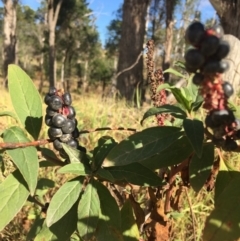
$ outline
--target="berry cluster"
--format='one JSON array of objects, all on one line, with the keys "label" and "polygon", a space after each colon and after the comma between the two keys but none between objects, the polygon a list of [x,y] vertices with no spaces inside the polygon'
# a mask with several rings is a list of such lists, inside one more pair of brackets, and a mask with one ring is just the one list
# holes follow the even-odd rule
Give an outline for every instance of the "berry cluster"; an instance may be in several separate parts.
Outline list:
[{"label": "berry cluster", "polygon": [[77,127],[76,113],[74,107],[71,106],[72,100],[70,93],[66,93],[62,90],[58,90],[54,87],[51,87],[49,91],[46,95],[44,101],[47,105],[45,119],[45,124],[49,127],[48,131],[48,135],[50,139],[53,143],[54,148],[59,151],[60,155],[64,158],[69,158],[63,148],[62,143],[65,143],[71,147],[78,149],[83,151],[83,147],[80,146],[77,139],[79,136],[79,131]]},{"label": "berry cluster", "polygon": [[200,87],[200,92],[204,99],[203,107],[208,111],[205,121],[206,126],[212,129],[213,135],[213,140],[216,144],[221,146],[226,150],[231,151],[236,149],[238,145],[235,140],[240,138],[240,120],[236,119],[232,111],[228,106],[228,99],[233,93],[233,88],[231,84],[224,80],[223,82],[222,75],[229,67],[227,62],[221,59],[226,57],[230,51],[230,47],[228,43],[222,39],[223,35],[223,29],[219,26],[206,29],[202,23],[196,21],[189,25],[186,31],[185,37],[187,42],[193,46],[193,47],[188,50],[185,55],[186,67],[187,71],[194,73],[192,82]]}]

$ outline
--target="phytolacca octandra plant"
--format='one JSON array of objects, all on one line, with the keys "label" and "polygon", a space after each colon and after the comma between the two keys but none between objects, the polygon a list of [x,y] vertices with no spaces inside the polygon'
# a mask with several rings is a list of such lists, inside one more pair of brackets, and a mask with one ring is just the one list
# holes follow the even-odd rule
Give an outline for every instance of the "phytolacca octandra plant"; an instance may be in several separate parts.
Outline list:
[{"label": "phytolacca octandra plant", "polygon": [[76,113],[74,107],[71,106],[72,100],[70,93],[66,93],[62,90],[58,90],[54,87],[51,87],[49,91],[46,95],[44,100],[47,105],[45,118],[45,122],[48,127],[49,125],[48,134],[50,139],[53,143],[54,148],[59,151],[60,155],[64,158],[68,158],[68,157],[63,148],[62,143],[65,143],[71,147],[84,151],[85,149],[79,145],[78,139],[79,135],[79,131],[77,127]]},{"label": "phytolacca octandra plant", "polygon": [[228,63],[222,59],[228,55],[230,48],[229,44],[222,39],[223,35],[223,29],[219,26],[206,29],[202,23],[195,21],[187,28],[185,37],[187,42],[194,46],[188,50],[185,55],[186,69],[190,72],[194,73],[193,80],[192,78],[193,83],[200,86],[200,92],[205,100],[203,106],[208,112],[205,121],[206,126],[213,130],[213,141],[227,150],[235,150],[237,147],[236,139],[240,138],[240,124],[239,126],[240,121],[236,119],[232,111],[228,106],[228,99],[233,93],[233,88],[231,84],[222,80],[222,75],[228,68]]}]

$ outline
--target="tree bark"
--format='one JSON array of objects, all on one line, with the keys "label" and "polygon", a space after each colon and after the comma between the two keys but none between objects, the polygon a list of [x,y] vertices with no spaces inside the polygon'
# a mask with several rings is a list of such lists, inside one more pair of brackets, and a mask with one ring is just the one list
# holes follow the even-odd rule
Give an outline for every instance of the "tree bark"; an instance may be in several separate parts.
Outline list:
[{"label": "tree bark", "polygon": [[143,82],[143,57],[139,57],[143,50],[143,46],[145,31],[145,27],[147,10],[150,0],[125,0],[123,6],[123,12],[122,31],[119,48],[119,58],[117,71],[118,73],[131,66],[135,63],[138,58],[140,60],[129,70],[124,72],[117,77],[117,89],[122,97],[125,97],[128,101],[132,101],[134,96],[134,92],[138,86],[142,90]]},{"label": "tree bark", "polygon": [[[173,15],[175,6],[176,4],[176,0],[165,0],[166,12],[166,28],[165,47],[164,57],[163,64],[163,70],[165,70],[169,68],[170,66],[171,55],[173,38],[174,17]],[[166,82],[170,81],[169,80],[169,73],[165,73],[164,76]]]},{"label": "tree bark", "polygon": [[55,8],[54,5],[54,0],[48,0],[48,14],[47,12],[48,17],[48,21],[49,41],[49,83],[51,87],[55,86],[56,76],[55,56],[55,33],[56,25],[59,13],[63,0],[59,0]]},{"label": "tree bark", "polygon": [[16,59],[16,44],[17,40],[16,35],[16,6],[18,2],[17,0],[4,0],[4,25],[3,30],[4,34],[3,51],[3,66],[4,84],[6,88],[7,86],[7,77],[8,65],[11,64],[15,63]]},{"label": "tree bark", "polygon": [[240,39],[240,2],[235,0],[210,0],[211,5],[212,4],[216,11],[220,19],[221,24],[224,30],[225,34],[231,34]]}]

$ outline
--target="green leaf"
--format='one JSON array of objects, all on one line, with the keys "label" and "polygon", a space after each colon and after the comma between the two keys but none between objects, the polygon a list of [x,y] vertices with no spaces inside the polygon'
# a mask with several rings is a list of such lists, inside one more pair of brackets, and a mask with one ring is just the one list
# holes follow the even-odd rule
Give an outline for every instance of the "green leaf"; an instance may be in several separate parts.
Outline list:
[{"label": "green leaf", "polygon": [[109,191],[104,185],[99,182],[96,181],[96,186],[100,201],[100,205],[101,209],[100,214],[96,235],[98,241],[123,241],[123,239],[120,229],[121,231],[121,218],[119,209],[117,204],[115,200],[112,196]]},{"label": "green leaf", "polygon": [[193,150],[191,145],[189,141],[186,136],[184,136],[177,140],[171,145],[169,147],[159,154],[139,162],[143,165],[152,170],[156,170],[157,169],[174,165],[178,164],[187,159],[192,154]]},{"label": "green leaf", "polygon": [[51,227],[47,227],[46,222],[44,222],[42,228],[34,240],[35,241],[64,241],[68,240],[73,233],[76,229],[77,219],[77,206],[78,202],[76,202],[72,207],[58,222],[54,223]]},{"label": "green leaf", "polygon": [[63,184],[58,190],[52,198],[47,211],[46,223],[48,227],[55,223],[65,215],[72,207],[79,197],[80,193],[82,189],[83,178],[81,178],[77,177],[77,178],[71,180]]},{"label": "green leaf", "polygon": [[14,113],[10,111],[2,111],[1,113],[0,111],[0,116],[7,116],[11,117],[16,120],[18,121],[18,119],[15,113]]},{"label": "green leaf", "polygon": [[70,162],[73,163],[77,163],[81,162],[81,159],[82,155],[85,155],[85,153],[83,153],[76,149],[71,147],[64,143],[62,143],[63,148],[69,157],[70,158]]},{"label": "green leaf", "polygon": [[30,230],[27,235],[26,240],[29,241],[33,240],[41,230],[44,222],[44,218],[43,218],[39,216],[37,216]]},{"label": "green leaf", "polygon": [[41,98],[33,82],[30,78],[21,68],[16,65],[12,64],[8,66],[8,81],[9,91],[13,106],[18,117],[20,121],[25,128],[32,136],[37,141],[41,128],[42,124],[42,103]]},{"label": "green leaf", "polygon": [[203,186],[210,174],[211,170],[214,160],[214,145],[212,144],[206,144],[203,146],[203,150],[201,158],[200,158],[195,154],[192,159],[190,163],[189,171],[190,173],[190,183],[195,192],[199,192]]},{"label": "green leaf", "polygon": [[21,209],[25,203],[29,195],[29,191],[28,191],[26,183],[22,176],[18,170],[16,170],[5,179],[0,185],[0,192],[1,196],[0,201],[0,231],[2,231],[6,225],[10,222]]},{"label": "green leaf", "polygon": [[177,118],[184,119],[187,117],[186,113],[179,107],[178,106],[170,105],[166,104],[159,107],[154,107],[149,109],[144,115],[141,121],[141,125],[142,125],[144,120],[149,117],[155,115],[165,113],[169,113],[175,117]]},{"label": "green leaf", "polygon": [[[24,148],[20,148],[11,150],[7,150],[7,152],[10,156],[12,160],[17,167],[19,169],[27,183],[28,184],[31,195],[33,195],[37,184],[38,172],[39,167],[37,151],[35,147],[28,147]],[[8,129],[3,133],[3,138],[4,142],[13,142],[20,143],[27,142],[31,141],[25,136],[25,134],[21,128],[17,127],[12,127]]]},{"label": "green leaf", "polygon": [[43,189],[41,190],[52,188],[55,186],[55,182],[53,180],[45,178],[41,178],[38,180],[37,187],[35,188],[39,189]]},{"label": "green leaf", "polygon": [[128,165],[122,166],[118,166],[106,168],[112,175],[115,179],[120,181],[124,180],[130,183],[141,186],[160,186],[162,183],[162,179],[159,177],[152,171],[139,163],[133,163]]},{"label": "green leaf", "polygon": [[64,166],[58,170],[58,173],[70,173],[79,175],[83,176],[90,175],[92,172],[90,168],[79,162],[77,163],[71,163],[65,166]]},{"label": "green leaf", "polygon": [[[111,137],[106,137],[104,138],[103,136],[99,142],[99,145],[95,153],[94,152],[93,163],[93,170],[97,170],[102,164],[104,160],[107,155],[112,149],[113,147],[117,145],[116,141]],[[103,137],[104,139],[104,141],[103,142]]]},{"label": "green leaf", "polygon": [[187,119],[186,118],[183,122],[183,126],[185,131],[185,133],[189,140],[198,157],[201,157],[202,153],[202,149],[204,137],[204,127],[202,121],[200,121],[196,119],[193,120]]},{"label": "green leaf", "polygon": [[179,138],[183,134],[179,131],[182,129],[175,127],[164,126],[160,127],[152,127],[144,130],[140,132],[134,134],[130,136],[126,139],[122,141],[112,149],[103,162],[103,166],[107,167],[108,166],[117,166],[126,165],[135,162],[139,162],[161,152],[169,146]]},{"label": "green leaf", "polygon": [[97,176],[104,179],[105,180],[110,181],[108,182],[114,183],[115,181],[114,177],[112,175],[109,170],[108,170],[104,168],[99,168],[95,174],[97,175],[95,176]]},{"label": "green leaf", "polygon": [[78,206],[78,219],[77,228],[81,238],[84,240],[91,240],[96,231],[99,219],[100,211],[101,213],[100,206],[100,202],[96,187],[96,181],[93,179],[91,179],[86,188],[85,191],[82,196]]},{"label": "green leaf", "polygon": [[124,237],[124,241],[134,241],[134,240],[138,241],[140,238],[139,232],[134,216],[133,210],[131,204],[129,200],[127,200],[124,204],[121,210],[121,224],[122,232]]},{"label": "green leaf", "polygon": [[169,68],[164,71],[163,72],[163,73],[167,73],[174,74],[174,75],[185,79],[185,76],[179,72],[174,69],[170,68]]},{"label": "green leaf", "polygon": [[240,236],[240,207],[239,203],[240,197],[240,190],[239,186],[240,180],[240,173],[238,172],[236,177],[229,182],[228,185],[220,195],[215,203],[215,208],[207,219],[205,227],[203,234],[203,240],[213,241],[217,241],[222,240],[227,241],[238,240]]},{"label": "green leaf", "polygon": [[196,99],[191,105],[191,110],[195,112],[200,108],[204,100],[202,96],[200,95],[199,94],[196,98]]},{"label": "green leaf", "polygon": [[190,105],[191,107],[192,99],[190,98],[189,99],[186,97],[189,97],[186,92],[184,88],[178,88],[174,86],[170,86],[169,84],[161,84],[157,89],[157,91],[162,91],[160,90],[165,89],[171,92],[174,96],[179,104],[181,104],[182,107],[189,112],[191,111]]}]

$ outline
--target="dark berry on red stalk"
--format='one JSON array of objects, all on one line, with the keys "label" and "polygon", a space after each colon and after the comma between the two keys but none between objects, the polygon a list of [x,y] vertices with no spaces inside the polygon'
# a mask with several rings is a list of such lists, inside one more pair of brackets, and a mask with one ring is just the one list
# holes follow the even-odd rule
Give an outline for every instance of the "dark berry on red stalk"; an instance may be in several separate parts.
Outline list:
[{"label": "dark berry on red stalk", "polygon": [[73,139],[72,139],[67,142],[65,143],[68,145],[73,148],[76,148],[77,150],[78,145],[78,141],[77,141]]},{"label": "dark berry on red stalk", "polygon": [[76,111],[75,111],[74,107],[70,106],[68,108],[68,113],[67,118],[74,119],[76,115]]},{"label": "dark berry on red stalk", "polygon": [[48,130],[48,134],[51,139],[53,138],[57,138],[62,136],[62,134],[63,134],[61,129],[60,128],[50,127]]},{"label": "dark berry on red stalk", "polygon": [[203,64],[205,60],[204,56],[202,54],[199,50],[195,49],[189,49],[185,54],[186,66],[187,66],[194,69],[199,69]]},{"label": "dark berry on red stalk", "polygon": [[212,119],[212,118],[211,114],[210,114],[206,116],[205,120],[205,124],[207,127],[214,128],[220,126],[215,123],[214,122]]},{"label": "dark berry on red stalk", "polygon": [[225,96],[228,98],[234,93],[234,91],[232,86],[229,82],[225,81],[224,82],[222,85]]},{"label": "dark berry on red stalk", "polygon": [[197,21],[191,23],[188,27],[186,31],[185,38],[187,42],[194,46],[199,46],[204,38],[205,34],[205,32],[204,25],[201,23]]},{"label": "dark berry on red stalk", "polygon": [[64,104],[70,106],[72,103],[72,99],[70,93],[64,93],[62,96],[62,97]]},{"label": "dark berry on red stalk", "polygon": [[237,142],[236,144],[236,140],[235,142],[234,140],[227,137],[226,142],[225,140],[225,144],[223,148],[225,151],[233,151],[237,149],[238,147]]},{"label": "dark berry on red stalk", "polygon": [[50,87],[49,91],[49,95],[51,95],[51,96],[56,94],[57,93],[57,89],[54,87]]},{"label": "dark berry on red stalk", "polygon": [[45,117],[45,123],[47,126],[51,126],[52,124],[52,117],[47,115]]},{"label": "dark berry on red stalk", "polygon": [[49,107],[54,110],[60,110],[58,109],[62,108],[62,101],[60,97],[58,96],[51,96],[51,98],[49,102]]},{"label": "dark berry on red stalk", "polygon": [[203,72],[206,74],[223,73],[224,72],[229,68],[229,64],[225,61],[209,60],[211,61],[208,61],[205,65],[203,69]]},{"label": "dark berry on red stalk", "polygon": [[72,120],[68,119],[67,120],[65,124],[62,128],[63,133],[66,134],[70,134],[74,131],[75,127],[74,122]]},{"label": "dark berry on red stalk", "polygon": [[203,83],[202,82],[204,81],[204,75],[203,75],[200,73],[195,73],[195,74],[192,79],[192,81],[195,85],[199,85]]},{"label": "dark berry on red stalk", "polygon": [[44,103],[47,105],[49,105],[50,99],[51,101],[51,96],[48,94],[46,94],[44,98]]},{"label": "dark berry on red stalk", "polygon": [[59,114],[54,115],[52,119],[52,124],[56,127],[60,127],[64,126],[67,120],[68,119],[64,116],[58,113]]},{"label": "dark berry on red stalk", "polygon": [[230,50],[230,46],[228,42],[223,40],[221,40],[217,50],[214,56],[215,58],[220,60],[221,59],[225,58],[228,54]]},{"label": "dark berry on red stalk", "polygon": [[220,41],[219,38],[213,35],[209,35],[211,36],[207,36],[203,41],[201,45],[201,51],[204,56],[210,56],[214,54],[217,50],[219,46]]},{"label": "dark berry on red stalk", "polygon": [[223,29],[220,25],[217,25],[212,28],[215,33],[217,37],[222,38],[224,34],[224,30]]},{"label": "dark berry on red stalk", "polygon": [[49,116],[53,116],[57,113],[56,110],[53,110],[49,107],[47,107],[46,110],[46,114]]},{"label": "dark berry on red stalk", "polygon": [[235,118],[232,111],[228,110],[216,110],[212,112],[211,115],[213,122],[220,125],[223,124],[229,124],[235,121]]},{"label": "dark berry on red stalk", "polygon": [[60,140],[60,141],[65,143],[70,140],[72,139],[72,134],[64,134],[59,138]]},{"label": "dark berry on red stalk", "polygon": [[60,141],[57,139],[55,139],[53,143],[54,148],[59,151],[59,150],[63,149],[63,147],[61,141]]}]

